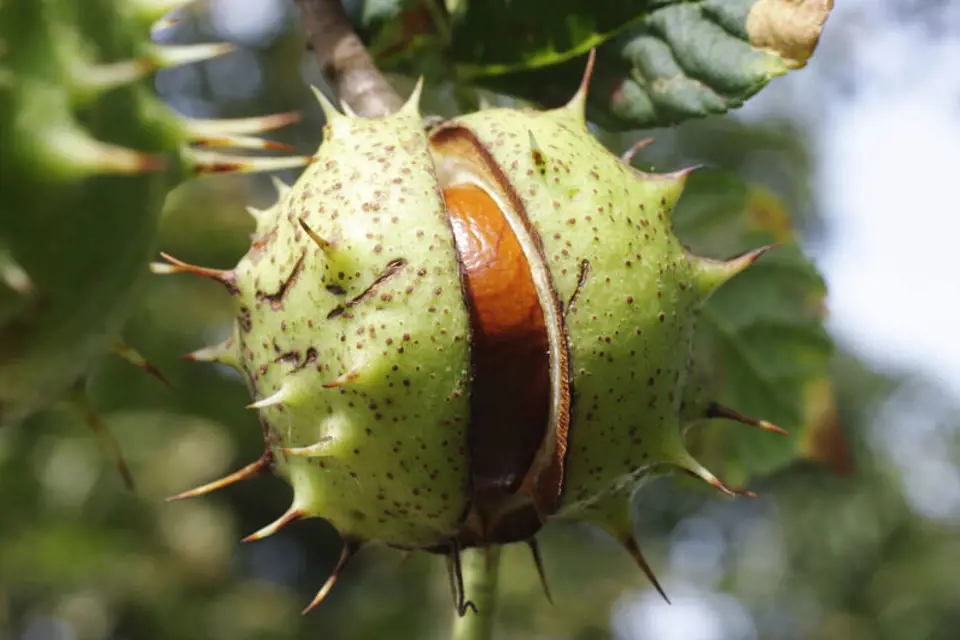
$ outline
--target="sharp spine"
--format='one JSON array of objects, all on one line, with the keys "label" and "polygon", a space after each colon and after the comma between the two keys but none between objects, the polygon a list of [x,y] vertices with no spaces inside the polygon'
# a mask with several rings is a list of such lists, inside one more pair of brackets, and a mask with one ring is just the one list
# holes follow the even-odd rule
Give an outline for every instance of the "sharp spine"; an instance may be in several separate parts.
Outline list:
[{"label": "sharp spine", "polygon": [[526,542],[531,552],[544,594],[550,604],[553,605],[553,600],[545,572],[538,542],[535,538],[529,538]]},{"label": "sharp spine", "polygon": [[661,212],[665,217],[671,215],[677,203],[685,190],[685,184],[690,174],[699,168],[699,164],[676,171],[665,173],[647,173],[633,167],[629,167],[635,177],[658,190]]},{"label": "sharp spine", "polygon": [[688,255],[693,271],[693,282],[703,301],[707,300],[714,292],[734,277],[752,265],[756,260],[769,251],[779,246],[779,242],[748,252],[727,260],[716,260],[698,256]]},{"label": "sharp spine", "polygon": [[350,385],[358,380],[362,371],[362,368],[355,368],[339,376],[330,382],[322,384],[322,387],[326,389],[331,389],[343,387]]},{"label": "sharp spine", "polygon": [[234,51],[236,47],[229,43],[209,43],[193,45],[155,45],[150,58],[158,67],[165,68],[174,67],[204,61],[225,55]]},{"label": "sharp spine", "polygon": [[362,545],[359,541],[349,538],[345,538],[341,554],[335,567],[330,576],[307,607],[302,611],[302,615],[305,615],[319,605],[327,596],[335,584],[339,576],[344,570],[354,555],[358,552]]},{"label": "sharp spine", "polygon": [[155,61],[149,58],[139,58],[110,64],[90,65],[77,65],[72,72],[75,85],[81,89],[85,94],[104,92],[125,85],[133,83],[155,71],[158,67]]},{"label": "sharp spine", "polygon": [[195,149],[184,149],[183,153],[195,173],[200,174],[227,173],[248,173],[264,171],[272,171],[303,167],[313,162],[313,156],[265,157],[239,157],[210,151]]},{"label": "sharp spine", "polygon": [[36,291],[35,286],[27,273],[6,249],[0,249],[0,280],[13,290],[22,296],[27,297],[32,296]]},{"label": "sharp spine", "polygon": [[662,598],[670,605],[671,602],[636,542],[635,538],[631,533],[621,538],[620,542],[628,552]]},{"label": "sharp spine", "polygon": [[422,96],[424,81],[423,76],[420,76],[417,81],[410,95],[399,111],[413,116],[417,118],[421,118],[420,107],[420,103]]},{"label": "sharp spine", "polygon": [[285,454],[300,457],[332,457],[330,444],[335,440],[332,436],[325,436],[316,443],[305,447],[285,448],[279,450]]},{"label": "sharp spine", "polygon": [[302,391],[300,387],[296,382],[288,380],[275,392],[271,395],[253,403],[246,405],[247,409],[260,409],[280,405],[296,404],[302,397]]},{"label": "sharp spine", "polygon": [[122,340],[116,340],[112,348],[112,352],[119,357],[151,374],[169,388],[173,388],[171,382],[165,377],[161,371],[149,362],[138,352],[132,347]]},{"label": "sharp spine", "polygon": [[49,155],[57,158],[59,166],[67,166],[66,171],[79,175],[108,174],[129,174],[144,173],[162,170],[167,165],[166,158],[102,142],[79,130],[65,128],[47,133],[45,141]]},{"label": "sharp spine", "polygon": [[624,164],[631,165],[636,154],[654,142],[654,138],[646,138],[637,141],[621,155],[621,160]]},{"label": "sharp spine", "polygon": [[[631,515],[631,498],[622,494],[623,501],[619,503],[609,502],[604,509],[587,519],[599,526],[618,542],[630,555],[652,585],[666,602],[671,603],[652,569],[640,549],[634,535],[634,527]],[[616,499],[612,496],[608,500]]]},{"label": "sharp spine", "polygon": [[357,118],[358,116],[346,101],[340,98],[339,104],[342,111],[347,117],[352,118]]},{"label": "sharp spine", "polygon": [[303,218],[298,218],[299,223],[310,239],[325,253],[331,252],[334,248],[332,243],[319,236],[306,222]]},{"label": "sharp spine", "polygon": [[291,186],[286,183],[281,179],[274,175],[273,174],[270,178],[277,195],[277,203],[282,202],[291,189]]},{"label": "sharp spine", "polygon": [[335,122],[347,119],[347,117],[338,110],[320,89],[311,85],[311,89],[315,97],[324,113],[327,124],[332,126]]},{"label": "sharp spine", "polygon": [[197,350],[181,356],[182,359],[192,361],[217,363],[235,368],[239,368],[239,360],[236,353],[234,338],[231,336],[219,344],[203,348]]},{"label": "sharp spine", "polygon": [[227,136],[210,137],[202,136],[193,139],[193,143],[201,147],[218,147],[233,148],[256,149],[290,152],[295,151],[295,147],[282,143],[249,136],[237,136],[231,135]]},{"label": "sharp spine", "polygon": [[674,464],[686,473],[705,482],[725,494],[732,497],[738,494],[729,488],[712,473],[687,453],[682,460]]},{"label": "sharp spine", "polygon": [[696,164],[685,168],[670,172],[662,173],[654,173],[646,172],[631,166],[634,175],[646,181],[655,181],[669,184],[677,190],[676,196],[674,199],[674,203],[679,196],[683,186],[690,175],[694,172],[702,168],[707,165],[701,164]]},{"label": "sharp spine", "polygon": [[281,516],[275,521],[252,534],[249,535],[241,540],[245,543],[261,540],[274,534],[286,526],[307,516],[303,510],[295,507],[291,507]]},{"label": "sharp spine", "polygon": [[788,431],[765,420],[759,419],[744,415],[734,410],[716,402],[711,402],[708,407],[706,413],[706,418],[719,418],[731,420],[747,425],[756,427],[764,430],[783,435],[789,435]]},{"label": "sharp spine", "polygon": [[202,119],[182,117],[182,124],[190,135],[198,137],[215,137],[229,135],[246,135],[266,132],[281,128],[299,121],[302,117],[299,112],[291,111],[255,117],[228,119]]},{"label": "sharp spine", "polygon": [[177,24],[181,22],[182,18],[172,17],[164,17],[155,21],[150,28],[151,35]]},{"label": "sharp spine", "polygon": [[152,263],[150,266],[152,272],[159,275],[180,274],[185,273],[211,279],[220,283],[226,287],[231,291],[236,291],[236,278],[235,273],[231,270],[223,270],[201,267],[189,264],[173,257],[168,254],[161,252],[161,255],[168,263]]},{"label": "sharp spine", "polygon": [[114,460],[115,465],[128,490],[134,490],[135,486],[132,474],[124,458],[119,445],[91,403],[85,389],[85,383],[82,378],[71,389],[67,398],[69,404],[101,441],[103,445],[110,453]]},{"label": "sharp spine", "polygon": [[254,478],[270,468],[271,460],[269,456],[265,453],[260,459],[233,473],[217,480],[200,486],[188,491],[167,498],[166,501],[170,502],[200,496],[231,485],[243,480]]},{"label": "sharp spine", "polygon": [[577,91],[564,107],[565,108],[574,112],[586,123],[586,105],[589,91],[589,87],[595,63],[596,55],[596,49],[592,47],[587,57],[587,61],[581,81]]}]

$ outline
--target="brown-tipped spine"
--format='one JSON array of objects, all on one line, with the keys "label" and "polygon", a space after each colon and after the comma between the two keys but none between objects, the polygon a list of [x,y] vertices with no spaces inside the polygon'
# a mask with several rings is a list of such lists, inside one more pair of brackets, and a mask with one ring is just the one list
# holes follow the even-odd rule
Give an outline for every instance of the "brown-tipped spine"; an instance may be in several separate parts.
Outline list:
[{"label": "brown-tipped spine", "polygon": [[156,378],[169,388],[172,388],[172,385],[159,369],[153,365],[134,349],[122,341],[117,341],[112,350],[114,354],[132,364],[142,369]]},{"label": "brown-tipped spine", "polygon": [[306,517],[306,513],[298,508],[291,507],[275,521],[242,539],[242,542],[247,543],[261,540],[274,534],[291,523]]},{"label": "brown-tipped spine", "polygon": [[135,487],[134,479],[117,442],[91,403],[85,391],[85,382],[81,379],[72,388],[68,397],[69,403],[76,412],[100,440],[104,447],[110,452],[118,472],[121,476],[127,489],[132,491]]},{"label": "brown-tipped spine", "polygon": [[545,571],[538,541],[535,537],[527,539],[526,543],[531,553],[541,584],[545,596],[550,604],[553,605],[553,601]]},{"label": "brown-tipped spine", "polygon": [[231,270],[222,270],[202,267],[186,263],[165,253],[161,252],[161,256],[166,260],[168,264],[160,263],[152,263],[151,270],[157,274],[180,274],[185,273],[214,280],[225,286],[232,295],[236,295],[238,292],[235,273]]},{"label": "brown-tipped spine", "polygon": [[663,599],[669,604],[672,604],[658,580],[651,567],[645,558],[632,535],[626,535],[620,541],[621,543],[631,556],[635,562]]},{"label": "brown-tipped spine", "polygon": [[323,238],[310,227],[303,218],[298,218],[298,222],[310,239],[325,253],[331,251],[333,248],[333,244]]},{"label": "brown-tipped spine", "polygon": [[621,155],[621,160],[624,164],[631,165],[635,155],[654,142],[654,138],[644,138],[636,142]]},{"label": "brown-tipped spine", "polygon": [[775,433],[783,435],[789,435],[785,429],[764,420],[744,415],[735,410],[715,402],[711,402],[708,407],[706,413],[706,418],[718,418],[727,419]]},{"label": "brown-tipped spine", "polygon": [[303,609],[302,615],[305,615],[319,605],[327,596],[335,584],[339,576],[347,566],[354,555],[358,552],[362,545],[360,541],[345,536],[344,541],[344,545],[337,563],[331,574],[313,599],[307,607]]},{"label": "brown-tipped spine", "polygon": [[260,459],[233,473],[217,480],[176,495],[166,498],[167,503],[189,498],[196,497],[207,494],[219,489],[232,485],[243,480],[251,479],[270,469],[272,465],[272,458],[267,452]]},{"label": "brown-tipped spine", "polygon": [[587,57],[587,61],[581,81],[577,91],[564,108],[575,111],[585,122],[587,100],[596,58],[596,49],[592,47]]}]

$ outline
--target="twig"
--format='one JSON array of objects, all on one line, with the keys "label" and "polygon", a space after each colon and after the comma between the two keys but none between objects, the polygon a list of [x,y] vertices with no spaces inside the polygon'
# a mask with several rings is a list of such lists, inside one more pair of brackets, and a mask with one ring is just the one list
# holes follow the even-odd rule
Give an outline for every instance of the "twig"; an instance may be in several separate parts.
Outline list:
[{"label": "twig", "polygon": [[350,24],[340,0],[294,0],[300,11],[303,24],[322,71],[335,88],[340,99],[359,115],[367,117],[383,116],[397,111],[404,102],[381,73]]},{"label": "twig", "polygon": [[486,552],[480,549],[471,549],[464,551],[462,564],[463,570],[465,595],[476,605],[476,612],[468,609],[463,616],[455,615],[451,637],[454,640],[491,640],[493,636],[501,550],[499,546],[493,546]]}]

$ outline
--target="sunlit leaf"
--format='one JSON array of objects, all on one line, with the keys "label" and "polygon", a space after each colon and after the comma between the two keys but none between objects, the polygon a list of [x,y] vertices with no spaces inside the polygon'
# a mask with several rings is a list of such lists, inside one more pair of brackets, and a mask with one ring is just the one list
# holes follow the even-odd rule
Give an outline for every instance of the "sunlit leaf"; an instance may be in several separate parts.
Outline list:
[{"label": "sunlit leaf", "polygon": [[[832,7],[832,0],[606,0],[602,2],[582,0],[491,0],[469,3],[462,14],[450,19],[440,8],[438,2],[394,3],[395,17],[374,22],[377,32],[375,49],[382,64],[413,70],[417,62],[399,54],[416,48],[420,57],[426,49],[436,56],[438,46],[450,63],[450,80],[470,83],[551,106],[564,102],[575,91],[584,67],[584,55],[593,47],[600,47],[589,104],[589,117],[610,130],[661,126],[728,111],[740,106],[777,76],[805,65],[817,45],[824,22]],[[439,37],[432,43],[424,42],[429,33]]]}]

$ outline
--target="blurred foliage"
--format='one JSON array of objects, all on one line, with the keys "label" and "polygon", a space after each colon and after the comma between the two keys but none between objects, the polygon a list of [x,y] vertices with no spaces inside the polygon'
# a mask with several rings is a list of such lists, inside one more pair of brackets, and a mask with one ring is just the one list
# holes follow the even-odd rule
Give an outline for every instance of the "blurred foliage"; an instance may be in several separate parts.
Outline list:
[{"label": "blurred foliage", "polygon": [[[406,559],[387,549],[366,549],[349,568],[322,607],[305,618],[298,614],[332,569],[340,550],[339,538],[323,521],[304,520],[261,542],[241,546],[238,539],[277,517],[289,503],[290,489],[270,476],[233,486],[205,499],[168,504],[162,498],[248,463],[263,451],[260,429],[240,379],[230,370],[180,361],[177,356],[224,337],[231,321],[229,301],[213,282],[152,277],[125,334],[174,384],[170,391],[121,362],[103,361],[91,391],[139,481],[136,494],[127,492],[94,440],[71,414],[50,411],[0,435],[0,638],[56,639],[445,638],[451,605],[443,562],[419,553]],[[958,517],[936,493],[960,458],[960,407],[947,401],[934,384],[915,377],[884,377],[843,353],[834,360],[836,406],[832,429],[842,429],[855,465],[851,475],[837,476],[815,462],[792,465],[750,485],[760,498],[725,500],[712,493],[687,491],[670,479],[657,480],[641,493],[634,508],[640,543],[674,604],[665,605],[615,542],[585,526],[551,525],[540,538],[556,607],[546,603],[525,547],[508,547],[504,554],[497,638],[665,638],[664,625],[680,628],[699,620],[716,633],[689,637],[851,640],[949,640],[960,622],[955,594],[960,593]],[[236,58],[162,74],[158,84],[170,103],[192,116],[240,116],[299,107],[305,121],[274,136],[309,152],[319,143],[321,116],[305,85],[322,85],[284,2],[287,22],[262,41],[250,36]],[[705,161],[749,179],[762,203],[767,189],[781,201],[804,241],[822,231],[809,199],[810,164],[803,135],[776,121],[748,125],[732,118],[713,118],[657,133],[657,144],[644,151],[639,167],[667,169]],[[246,249],[253,224],[243,207],[266,205],[274,196],[266,177],[224,178],[183,186],[169,198],[162,222],[162,245],[187,262],[229,268]],[[177,41],[194,42],[222,25],[202,11],[175,30]],[[436,91],[425,100],[437,114],[458,108],[450,91]],[[632,138],[602,135],[614,151],[628,147]],[[766,443],[778,436],[748,431],[751,441]],[[711,256],[739,248],[712,245]],[[723,179],[720,173],[707,173],[697,180]],[[696,427],[724,434],[727,426]]]},{"label": "blurred foliage", "polygon": [[791,432],[784,438],[764,436],[737,423],[708,420],[687,432],[693,454],[709,468],[723,470],[724,482],[742,487],[750,477],[771,473],[793,462],[799,455],[825,458],[821,451],[808,451],[807,441],[820,442],[819,433],[837,427],[832,419],[833,393],[828,371],[834,347],[822,324],[825,308],[826,285],[797,243],[790,217],[773,193],[726,172],[703,170],[692,173],[673,218],[676,233],[695,254],[720,258],[746,253],[754,248],[778,243],[777,247],[717,291],[701,310],[697,328],[694,378],[699,384],[699,404],[689,391],[684,397],[693,402],[687,410],[691,416],[703,415],[703,403],[715,400],[744,414],[761,417]]}]

